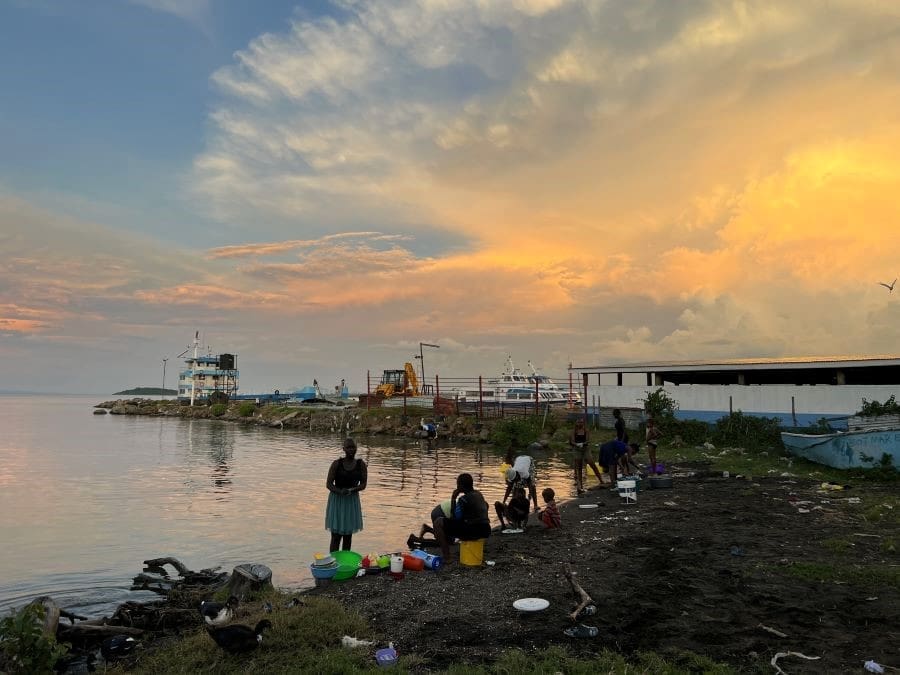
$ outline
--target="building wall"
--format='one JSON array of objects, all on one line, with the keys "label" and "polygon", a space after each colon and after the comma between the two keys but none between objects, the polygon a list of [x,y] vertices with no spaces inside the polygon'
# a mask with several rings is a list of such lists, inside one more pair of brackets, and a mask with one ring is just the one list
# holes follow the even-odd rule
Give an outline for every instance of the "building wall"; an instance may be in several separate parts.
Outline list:
[{"label": "building wall", "polygon": [[[729,412],[729,396],[733,411],[781,418],[787,424],[792,423],[795,416],[797,424],[803,425],[823,417],[852,415],[860,409],[863,398],[884,402],[892,395],[900,397],[900,385],[858,386],[854,385],[838,386],[819,385],[815,386],[776,385],[752,386],[727,385],[668,385],[661,388],[679,404],[679,417],[700,419],[711,421]],[[587,389],[587,403],[589,407],[612,408],[640,407],[648,394],[660,387],[625,385],[589,385]]]}]

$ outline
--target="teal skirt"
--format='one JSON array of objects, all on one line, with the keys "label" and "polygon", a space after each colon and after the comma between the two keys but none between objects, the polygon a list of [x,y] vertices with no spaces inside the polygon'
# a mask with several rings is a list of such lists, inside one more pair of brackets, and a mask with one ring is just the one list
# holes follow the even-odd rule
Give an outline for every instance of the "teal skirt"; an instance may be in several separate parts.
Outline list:
[{"label": "teal skirt", "polygon": [[359,492],[354,492],[348,495],[339,495],[329,491],[325,517],[325,529],[335,534],[348,535],[363,530],[363,520]]}]

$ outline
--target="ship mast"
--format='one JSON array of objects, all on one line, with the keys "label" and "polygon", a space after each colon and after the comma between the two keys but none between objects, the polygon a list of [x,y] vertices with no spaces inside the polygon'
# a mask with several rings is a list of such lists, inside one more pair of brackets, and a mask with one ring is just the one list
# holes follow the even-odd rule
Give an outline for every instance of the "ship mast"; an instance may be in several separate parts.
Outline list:
[{"label": "ship mast", "polygon": [[193,343],[193,357],[191,367],[191,391],[190,406],[194,406],[196,389],[196,372],[199,346],[199,331],[195,331],[195,337]]}]

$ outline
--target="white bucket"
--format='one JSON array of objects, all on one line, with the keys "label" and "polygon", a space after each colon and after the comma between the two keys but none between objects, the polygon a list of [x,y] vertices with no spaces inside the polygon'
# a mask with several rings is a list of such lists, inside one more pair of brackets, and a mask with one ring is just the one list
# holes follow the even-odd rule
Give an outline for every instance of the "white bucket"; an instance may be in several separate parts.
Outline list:
[{"label": "white bucket", "polygon": [[636,504],[637,500],[637,485],[636,480],[618,480],[617,485],[620,497],[626,504]]},{"label": "white bucket", "polygon": [[403,565],[404,561],[402,556],[392,556],[390,563],[390,571],[393,573],[398,574],[403,572]]}]

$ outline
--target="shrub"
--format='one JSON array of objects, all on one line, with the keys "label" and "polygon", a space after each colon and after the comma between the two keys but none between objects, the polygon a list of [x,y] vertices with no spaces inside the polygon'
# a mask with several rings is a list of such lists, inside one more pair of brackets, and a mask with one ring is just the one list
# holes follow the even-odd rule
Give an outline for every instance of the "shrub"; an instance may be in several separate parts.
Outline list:
[{"label": "shrub", "polygon": [[229,398],[225,392],[221,391],[213,391],[207,399],[207,405],[224,404],[228,402]]},{"label": "shrub", "polygon": [[706,441],[710,434],[710,428],[707,423],[699,420],[681,420],[673,419],[661,428],[665,440],[669,441],[673,440],[675,435],[679,436],[683,442],[689,445],[700,445]]},{"label": "shrub", "polygon": [[238,412],[241,417],[250,417],[254,414],[256,410],[256,405],[252,402],[248,401],[240,404]]},{"label": "shrub", "polygon": [[210,408],[210,414],[215,417],[219,417],[225,414],[227,410],[227,405],[223,403],[215,403]]},{"label": "shrub", "polygon": [[676,400],[667,394],[668,393],[661,387],[654,392],[650,392],[644,400],[644,409],[659,425],[673,418],[675,413],[678,409],[678,404]]},{"label": "shrub", "polygon": [[900,414],[900,403],[897,402],[893,394],[883,403],[874,400],[870,401],[862,397],[862,408],[856,413],[861,416],[873,416],[895,414]]},{"label": "shrub", "polygon": [[720,418],[717,422],[713,434],[713,440],[718,445],[724,446],[754,448],[781,446],[779,419],[746,415],[741,410]]},{"label": "shrub", "polygon": [[42,628],[45,612],[44,605],[34,603],[26,606],[17,612],[0,620],[0,648],[6,657],[8,662],[6,666],[11,673],[40,673],[53,672],[53,668],[59,658],[67,653],[67,648],[44,635]]},{"label": "shrub", "polygon": [[524,447],[540,437],[542,419],[536,416],[517,419],[504,419],[494,426],[491,433],[491,441],[496,445],[504,448],[515,447]]}]

